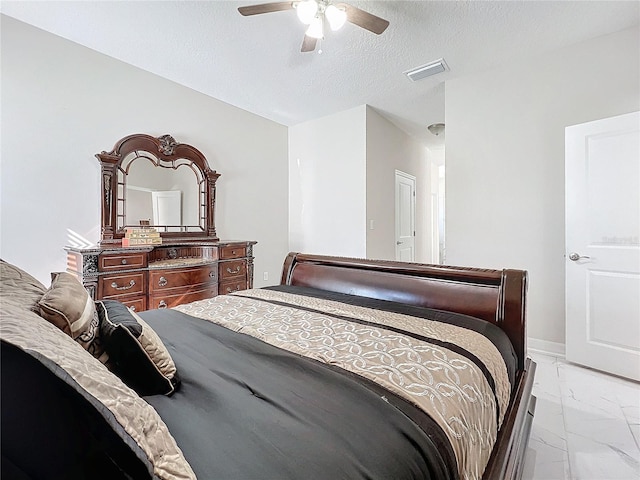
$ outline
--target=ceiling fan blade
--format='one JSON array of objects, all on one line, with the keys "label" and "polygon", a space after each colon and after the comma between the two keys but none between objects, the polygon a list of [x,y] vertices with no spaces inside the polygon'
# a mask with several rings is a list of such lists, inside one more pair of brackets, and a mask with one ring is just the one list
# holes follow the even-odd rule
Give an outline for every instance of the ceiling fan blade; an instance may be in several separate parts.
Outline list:
[{"label": "ceiling fan blade", "polygon": [[343,3],[336,5],[345,9],[347,16],[347,21],[378,35],[384,32],[389,25],[389,21],[381,18],[351,5]]},{"label": "ceiling fan blade", "polygon": [[305,35],[303,41],[301,49],[301,52],[311,52],[315,50],[317,44],[317,40],[316,38]]},{"label": "ceiling fan blade", "polygon": [[239,7],[238,9],[239,13],[245,16],[268,13],[286,10],[293,8],[293,1],[287,2],[276,2],[254,5]]}]

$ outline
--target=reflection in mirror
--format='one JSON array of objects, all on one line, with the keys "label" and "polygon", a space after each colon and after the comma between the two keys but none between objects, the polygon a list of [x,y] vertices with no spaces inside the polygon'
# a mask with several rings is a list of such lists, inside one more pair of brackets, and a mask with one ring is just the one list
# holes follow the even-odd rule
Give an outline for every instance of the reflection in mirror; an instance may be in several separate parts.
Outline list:
[{"label": "reflection in mirror", "polygon": [[147,152],[136,151],[123,161],[118,177],[118,201],[119,227],[140,225],[140,220],[146,220],[161,231],[170,232],[188,232],[203,231],[205,219],[203,211],[204,195],[204,183],[199,171],[190,161],[182,159],[166,164]]}]

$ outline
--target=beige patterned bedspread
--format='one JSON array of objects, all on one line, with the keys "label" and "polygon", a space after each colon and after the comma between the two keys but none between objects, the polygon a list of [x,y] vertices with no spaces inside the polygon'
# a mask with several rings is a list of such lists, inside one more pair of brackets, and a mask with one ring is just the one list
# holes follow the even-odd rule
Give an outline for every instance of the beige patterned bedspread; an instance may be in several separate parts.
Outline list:
[{"label": "beige patterned bedspread", "polygon": [[[480,479],[495,441],[502,414],[507,408],[511,389],[505,365],[496,347],[483,336],[470,330],[438,322],[305,296],[275,291],[254,289],[174,307],[187,314],[214,322],[232,330],[255,337],[280,348],[339,367],[372,380],[414,404],[432,417],[448,436],[455,454],[461,479]],[[455,343],[479,358],[494,379],[495,394],[481,369],[465,356],[449,349],[395,330],[399,329],[433,339]],[[366,322],[350,321],[343,316]]]}]

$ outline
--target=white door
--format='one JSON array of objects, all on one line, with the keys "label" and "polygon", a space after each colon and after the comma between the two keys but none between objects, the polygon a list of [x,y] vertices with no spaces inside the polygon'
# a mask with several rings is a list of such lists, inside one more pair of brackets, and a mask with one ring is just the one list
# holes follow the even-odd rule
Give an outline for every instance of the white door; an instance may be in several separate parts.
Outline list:
[{"label": "white door", "polygon": [[396,170],[395,175],[395,212],[396,234],[396,260],[410,262],[415,261],[415,198],[416,178],[403,172]]},{"label": "white door", "polygon": [[152,191],[152,201],[154,225],[160,225],[178,227],[177,228],[169,228],[168,231],[179,231],[179,227],[181,224],[181,191],[177,190],[178,191]]},{"label": "white door", "polygon": [[611,118],[568,127],[566,131],[565,159],[566,205],[566,356],[567,360],[640,381],[640,111]]}]

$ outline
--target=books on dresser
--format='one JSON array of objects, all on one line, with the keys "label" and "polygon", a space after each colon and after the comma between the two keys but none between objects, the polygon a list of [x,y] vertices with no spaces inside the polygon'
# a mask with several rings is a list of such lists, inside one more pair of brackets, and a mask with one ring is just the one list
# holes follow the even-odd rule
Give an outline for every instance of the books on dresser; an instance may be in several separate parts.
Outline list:
[{"label": "books on dresser", "polygon": [[159,232],[153,227],[146,226],[142,227],[125,227],[125,236],[122,240],[122,246],[125,247],[134,246],[157,245],[162,244],[162,239]]}]

